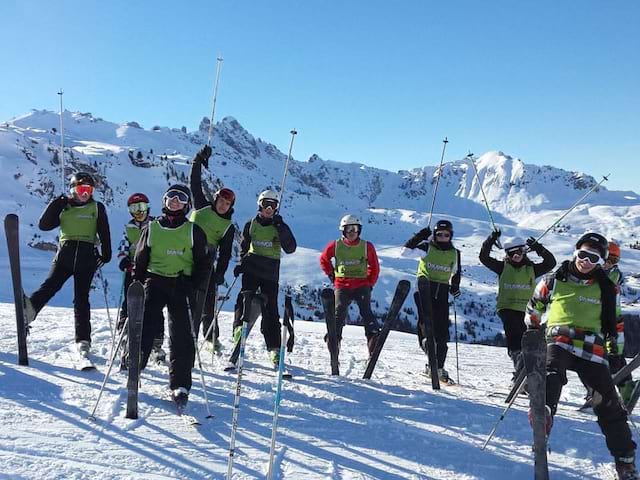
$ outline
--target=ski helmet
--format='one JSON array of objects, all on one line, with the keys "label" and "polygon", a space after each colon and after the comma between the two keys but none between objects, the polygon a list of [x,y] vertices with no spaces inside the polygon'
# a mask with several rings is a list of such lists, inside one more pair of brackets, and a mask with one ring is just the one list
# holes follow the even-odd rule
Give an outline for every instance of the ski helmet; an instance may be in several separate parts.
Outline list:
[{"label": "ski helmet", "polygon": [[257,200],[257,204],[259,208],[263,207],[262,203],[264,202],[262,201],[275,201],[278,205],[279,203],[279,197],[278,193],[272,190],[268,189],[260,193]]},{"label": "ski helmet", "polygon": [[613,256],[619,258],[620,258],[621,254],[621,250],[619,244],[614,241],[610,241],[608,245],[608,250],[609,248],[608,254],[609,256]]},{"label": "ski helmet", "polygon": [[436,224],[434,228],[434,236],[439,231],[447,231],[451,234],[450,235],[452,239],[454,235],[453,227],[451,222],[447,220],[441,220],[436,223]]},{"label": "ski helmet", "polygon": [[166,204],[168,199],[173,198],[177,198],[184,206],[182,210],[185,214],[190,210],[191,206],[191,193],[188,187],[180,184],[176,184],[169,187],[163,196],[162,202],[163,206],[163,211],[166,212],[168,211]]},{"label": "ski helmet", "polygon": [[343,230],[345,226],[350,225],[356,225],[362,227],[362,224],[359,218],[353,215],[348,214],[348,215],[343,216],[341,220],[340,221],[339,230]]},{"label": "ski helmet", "polygon": [[520,237],[517,237],[510,239],[503,244],[503,248],[506,252],[510,250],[518,248],[522,248],[526,245],[526,241],[522,238]]},{"label": "ski helmet", "polygon": [[604,259],[608,256],[609,244],[608,240],[602,235],[598,233],[592,232],[587,232],[579,238],[575,247],[577,251],[583,244],[588,243],[594,247],[600,254],[603,259]]},{"label": "ski helmet", "polygon": [[134,193],[128,198],[127,202],[127,206],[129,206],[136,203],[150,203],[148,198],[145,194],[141,193]]},{"label": "ski helmet", "polygon": [[214,205],[215,203],[219,197],[224,199],[230,202],[232,207],[234,205],[236,197],[234,192],[230,189],[225,187],[223,187],[219,189],[214,193],[213,201]]},{"label": "ski helmet", "polygon": [[70,187],[72,188],[78,185],[89,185],[95,188],[95,181],[91,174],[84,172],[78,172],[74,173],[70,180]]}]

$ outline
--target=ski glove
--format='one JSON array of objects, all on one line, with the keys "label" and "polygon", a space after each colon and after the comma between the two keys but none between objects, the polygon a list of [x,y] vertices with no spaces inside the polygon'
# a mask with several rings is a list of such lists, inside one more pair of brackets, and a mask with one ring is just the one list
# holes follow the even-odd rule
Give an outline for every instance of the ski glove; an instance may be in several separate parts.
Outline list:
[{"label": "ski glove", "polygon": [[416,235],[416,237],[420,240],[426,240],[430,237],[431,233],[432,233],[430,228],[428,227],[421,229]]},{"label": "ski glove", "polygon": [[534,237],[530,237],[526,240],[526,244],[529,248],[531,250],[537,253],[539,253],[542,249],[543,248],[541,244],[537,242],[537,241]]},{"label": "ski glove", "polygon": [[94,251],[95,261],[95,265],[96,271],[98,270],[107,263],[109,262],[110,258],[106,258],[100,254],[98,250],[96,248]]},{"label": "ski glove", "polygon": [[275,214],[272,219],[273,225],[275,227],[278,229],[282,227],[284,224],[283,220],[281,215],[277,214]]},{"label": "ski glove", "polygon": [[490,238],[493,243],[495,243],[501,235],[501,230],[499,229],[497,229],[491,232],[493,233],[490,234]]},{"label": "ski glove", "polygon": [[195,160],[196,162],[201,164],[206,168],[208,168],[208,161],[212,153],[212,149],[209,145],[205,145],[196,155]]},{"label": "ski glove", "polygon": [[243,268],[242,264],[237,264],[234,268],[233,272],[234,276],[234,277],[238,277],[240,274],[244,272],[244,268]]},{"label": "ski glove", "polygon": [[131,273],[133,269],[133,264],[128,256],[125,256],[120,260],[119,265],[119,269],[123,272],[127,271],[125,272]]},{"label": "ski glove", "polygon": [[224,277],[224,273],[222,272],[216,272],[214,276],[214,281],[217,286],[218,284],[218,286],[223,284],[225,279]]}]

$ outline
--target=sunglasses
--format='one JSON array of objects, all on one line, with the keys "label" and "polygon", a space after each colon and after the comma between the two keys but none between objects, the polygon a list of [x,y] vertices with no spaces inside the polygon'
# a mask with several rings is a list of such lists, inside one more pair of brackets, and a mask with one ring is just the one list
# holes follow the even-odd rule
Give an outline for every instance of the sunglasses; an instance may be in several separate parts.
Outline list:
[{"label": "sunglasses", "polygon": [[604,263],[602,257],[597,253],[591,251],[585,250],[578,250],[576,253],[576,258],[587,261],[593,265],[598,265]]},{"label": "sunglasses", "polygon": [[521,248],[518,248],[514,249],[508,250],[507,249],[506,254],[510,257],[517,255],[522,255],[524,254],[524,250]]},{"label": "sunglasses", "polygon": [[441,238],[450,238],[451,236],[452,235],[448,232],[445,231],[435,232],[435,236]]},{"label": "sunglasses", "polygon": [[262,200],[261,204],[262,208],[270,208],[274,210],[277,209],[278,205],[278,203],[276,200],[272,200],[268,199],[269,200]]},{"label": "sunglasses", "polygon": [[148,203],[142,202],[137,202],[139,203],[134,203],[129,206],[128,208],[130,213],[134,214],[148,211],[149,207]]},{"label": "sunglasses", "polygon": [[71,190],[73,194],[74,193],[79,196],[90,195],[92,194],[94,190],[94,186],[81,184],[79,185],[74,186]]},{"label": "sunglasses", "polygon": [[348,225],[344,227],[344,232],[347,233],[357,233],[359,229],[357,225]]},{"label": "sunglasses", "polygon": [[179,190],[170,190],[164,195],[165,202],[172,199],[176,199],[182,204],[188,204],[190,200],[189,196],[184,192]]},{"label": "sunglasses", "polygon": [[235,193],[231,190],[227,188],[223,188],[218,191],[218,195],[219,197],[224,199],[225,200],[233,203],[235,200]]}]

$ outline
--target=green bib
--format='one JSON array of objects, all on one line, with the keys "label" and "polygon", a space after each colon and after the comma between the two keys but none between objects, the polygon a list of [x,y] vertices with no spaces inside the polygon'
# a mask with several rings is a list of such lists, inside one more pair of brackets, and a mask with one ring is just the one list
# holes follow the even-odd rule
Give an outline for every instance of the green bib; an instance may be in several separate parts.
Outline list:
[{"label": "green bib", "polygon": [[556,326],[569,326],[597,333],[601,331],[601,319],[602,311],[600,286],[597,282],[587,285],[568,281],[564,282],[556,279],[551,297],[551,303],[548,312],[548,318],[547,322],[548,328]]},{"label": "green bib", "polygon": [[193,224],[190,222],[186,222],[178,228],[169,229],[161,226],[158,220],[154,220],[149,225],[149,233],[147,242],[147,246],[150,247],[150,253],[149,262],[147,270],[152,273],[166,277],[170,277],[174,278],[183,275],[190,276],[192,272],[193,262]]},{"label": "green bib", "polygon": [[132,261],[134,259],[137,244],[141,236],[141,228],[137,225],[130,223],[126,225],[126,236],[129,243],[129,257]]},{"label": "green bib", "polygon": [[215,212],[211,206],[207,206],[197,210],[193,211],[190,216],[190,220],[201,228],[206,234],[208,245],[212,245],[213,247],[217,247],[220,241],[227,231],[231,224],[231,220],[222,217]]},{"label": "green bib", "polygon": [[251,240],[248,253],[269,258],[279,260],[281,255],[281,246],[277,229],[273,225],[263,226],[259,224],[260,223],[252,219],[250,227],[250,234]]},{"label": "green bib", "polygon": [[431,243],[426,255],[420,259],[417,274],[418,277],[426,277],[428,280],[439,283],[448,284],[456,268],[457,258],[457,250],[453,248],[446,250],[440,250]]},{"label": "green bib", "polygon": [[528,265],[517,268],[505,261],[503,271],[499,278],[499,287],[497,301],[497,310],[508,309],[523,312],[525,312],[527,304],[532,295],[535,288],[534,266]]},{"label": "green bib", "polygon": [[334,270],[336,278],[367,278],[367,242],[361,239],[357,245],[351,246],[346,245],[340,238],[335,245],[335,268]]},{"label": "green bib", "polygon": [[59,240],[61,245],[67,241],[81,241],[96,244],[98,243],[97,234],[97,225],[98,209],[96,201],[91,201],[86,204],[79,206],[67,206],[60,215],[60,236]]}]

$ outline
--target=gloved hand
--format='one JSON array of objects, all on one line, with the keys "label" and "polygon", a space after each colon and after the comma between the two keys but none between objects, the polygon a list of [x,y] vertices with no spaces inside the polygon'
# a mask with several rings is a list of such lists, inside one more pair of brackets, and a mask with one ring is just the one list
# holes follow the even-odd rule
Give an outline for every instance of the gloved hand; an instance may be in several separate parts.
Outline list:
[{"label": "gloved hand", "polygon": [[462,292],[458,289],[454,290],[450,290],[452,291],[450,292],[453,297],[456,298],[460,297],[461,293]]},{"label": "gloved hand", "polygon": [[212,153],[212,149],[209,145],[205,145],[196,155],[193,162],[202,164],[205,168],[208,168],[208,161]]},{"label": "gloved hand", "polygon": [[235,266],[233,271],[234,277],[238,277],[240,274],[244,272],[244,269],[241,263]]},{"label": "gloved hand", "polygon": [[617,338],[613,336],[608,336],[605,340],[605,346],[606,350],[609,355],[618,355],[618,353]]},{"label": "gloved hand", "polygon": [[272,220],[274,227],[279,228],[281,228],[282,227],[284,223],[281,215],[277,214],[275,214],[274,216],[273,214]]},{"label": "gloved hand", "polygon": [[121,271],[131,273],[133,270],[134,265],[133,263],[127,255],[120,260],[119,264],[119,268]]},{"label": "gloved hand", "polygon": [[69,199],[66,195],[61,195],[55,199],[53,200],[58,204],[60,204],[60,207],[63,208],[67,206]]},{"label": "gloved hand", "polygon": [[526,245],[527,245],[529,249],[537,253],[539,253],[542,249],[543,248],[541,244],[537,242],[537,240],[533,237],[529,237],[526,241]]},{"label": "gloved hand", "polygon": [[96,249],[94,249],[95,265],[95,269],[98,270],[103,266],[110,261],[110,258],[106,258],[100,254],[100,252]]},{"label": "gloved hand", "polygon": [[496,243],[496,242],[501,235],[501,230],[499,229],[495,229],[497,230],[492,231],[489,238],[491,239],[492,243]]},{"label": "gloved hand", "polygon": [[333,272],[331,272],[328,276],[329,279],[332,284],[335,282],[335,273]]},{"label": "gloved hand", "polygon": [[421,240],[427,240],[430,236],[432,232],[430,228],[428,227],[422,229],[415,235]]},{"label": "gloved hand", "polygon": [[216,272],[213,279],[216,285],[222,285],[224,282],[225,281],[224,274],[223,272]]}]

